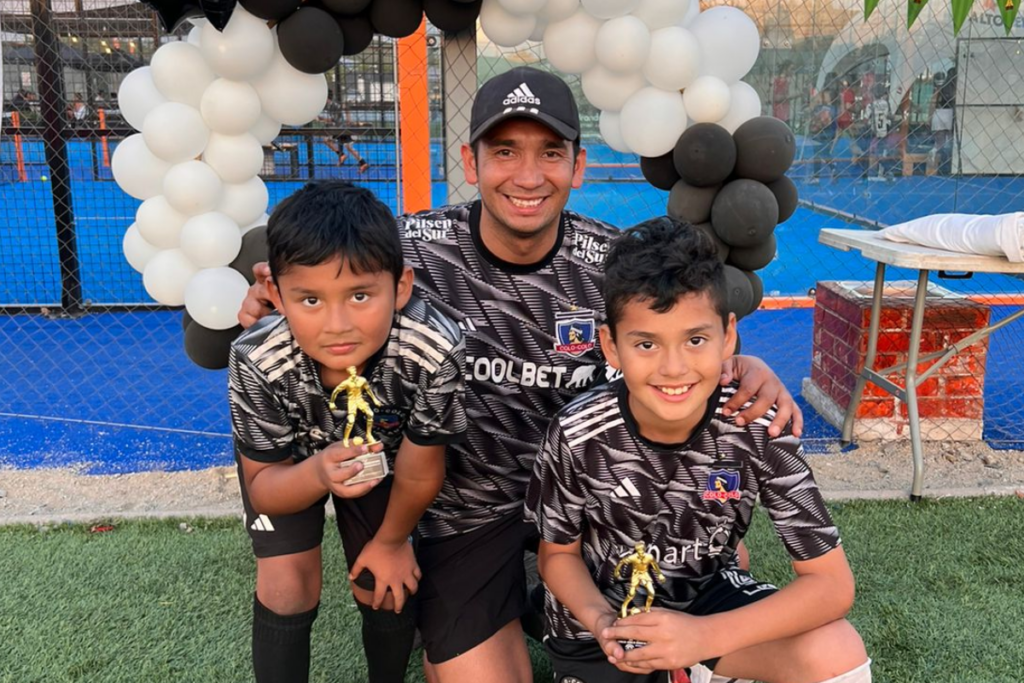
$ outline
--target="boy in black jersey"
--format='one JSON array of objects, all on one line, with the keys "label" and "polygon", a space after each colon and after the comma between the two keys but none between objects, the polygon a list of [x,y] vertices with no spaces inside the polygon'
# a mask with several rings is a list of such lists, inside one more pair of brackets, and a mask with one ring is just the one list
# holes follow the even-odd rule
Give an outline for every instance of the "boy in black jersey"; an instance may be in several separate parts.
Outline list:
[{"label": "boy in black jersey", "polygon": [[[737,389],[718,385],[721,366],[735,347],[735,316],[727,312],[723,271],[710,240],[686,224],[661,217],[632,228],[613,243],[605,263],[604,294],[608,320],[599,333],[606,358],[624,377],[580,396],[554,417],[538,456],[526,501],[527,517],[536,523],[542,538],[539,567],[546,586],[547,646],[558,681],[664,682],[669,672],[689,668],[695,680],[709,680],[711,670],[727,678],[749,678],[771,683],[870,682],[869,662],[859,635],[844,618],[853,601],[854,583],[836,530],[805,461],[801,445],[788,427],[775,438],[767,432],[772,413],[742,426],[721,410]],[[790,554],[798,578],[781,590],[757,581],[733,563],[736,548],[746,532],[759,496]],[[655,561],[654,611],[618,619],[632,577],[617,575],[616,567],[642,544]],[[631,640],[647,644],[627,652],[622,644]],[[646,594],[641,588],[635,604],[643,608]]]},{"label": "boy in black jersey", "polygon": [[[388,208],[365,189],[336,181],[307,185],[276,207],[268,226],[269,263],[274,274],[269,293],[280,315],[268,317],[242,334],[232,347],[229,365],[231,411],[246,523],[257,559],[252,645],[256,681],[307,681],[311,626],[317,614],[321,583],[321,547],[326,499],[333,496],[353,593],[363,617],[362,633],[371,683],[402,682],[416,629],[409,594],[416,593],[420,576],[411,537],[422,514],[442,486],[445,447],[462,438],[466,428],[463,369],[466,348],[458,326],[428,303],[411,296],[413,275],[404,262],[396,221]],[[332,406],[332,390],[350,376],[350,367],[367,380],[367,407],[350,426],[345,392]],[[346,483],[364,467],[350,461],[357,456],[382,450],[394,475],[355,485]],[[348,447],[345,436],[365,438],[368,417],[377,443]]]}]

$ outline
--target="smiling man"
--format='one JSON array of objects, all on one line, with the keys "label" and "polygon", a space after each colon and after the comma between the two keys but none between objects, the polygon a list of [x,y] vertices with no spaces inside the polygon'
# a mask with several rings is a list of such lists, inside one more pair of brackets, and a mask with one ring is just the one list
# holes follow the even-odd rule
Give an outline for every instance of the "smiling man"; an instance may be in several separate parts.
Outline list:
[{"label": "smiling man", "polygon": [[[446,449],[446,478],[440,493],[421,521],[418,559],[423,576],[419,586],[419,625],[429,662],[428,675],[444,683],[470,681],[481,683],[525,683],[533,677],[519,618],[528,612],[524,550],[537,547],[537,531],[524,521],[524,499],[538,448],[553,415],[573,398],[606,377],[596,331],[605,318],[601,287],[605,254],[618,229],[565,209],[571,191],[582,185],[587,157],[580,143],[579,114],[571,90],[558,76],[524,66],[497,76],[480,87],[472,109],[470,139],[461,149],[466,179],[479,188],[481,200],[400,217],[406,264],[414,270],[416,293],[459,323],[466,335],[466,401],[469,424],[465,441]],[[758,400],[738,418],[751,421],[777,402],[780,409],[771,425],[777,434],[792,416],[798,433],[801,419],[787,390],[760,360],[738,356],[721,367],[727,379],[738,378],[741,386],[725,408],[735,411],[756,393]],[[257,268],[258,280],[238,317],[247,326],[266,313],[266,269]]]}]

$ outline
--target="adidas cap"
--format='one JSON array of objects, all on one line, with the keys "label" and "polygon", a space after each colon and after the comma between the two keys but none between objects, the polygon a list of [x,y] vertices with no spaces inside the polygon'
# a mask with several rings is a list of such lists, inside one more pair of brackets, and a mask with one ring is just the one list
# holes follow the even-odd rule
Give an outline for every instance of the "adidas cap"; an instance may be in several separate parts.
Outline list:
[{"label": "adidas cap", "polygon": [[470,126],[470,144],[473,144],[489,130],[506,119],[517,117],[532,118],[544,124],[566,140],[575,141],[579,136],[579,115],[575,99],[568,85],[555,75],[531,67],[517,67],[489,80],[480,87],[473,103]]}]

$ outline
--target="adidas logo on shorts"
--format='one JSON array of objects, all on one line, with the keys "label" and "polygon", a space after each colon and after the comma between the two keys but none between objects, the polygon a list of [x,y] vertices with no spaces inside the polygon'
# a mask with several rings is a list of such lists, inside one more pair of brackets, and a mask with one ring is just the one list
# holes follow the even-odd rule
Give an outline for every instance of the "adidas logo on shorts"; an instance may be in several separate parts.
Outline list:
[{"label": "adidas logo on shorts", "polygon": [[507,106],[521,104],[541,105],[540,99],[534,95],[525,82],[524,82],[507,95],[502,104]]},{"label": "adidas logo on shorts", "polygon": [[249,528],[255,531],[260,531],[273,532],[275,529],[267,515],[260,514],[252,523]]}]

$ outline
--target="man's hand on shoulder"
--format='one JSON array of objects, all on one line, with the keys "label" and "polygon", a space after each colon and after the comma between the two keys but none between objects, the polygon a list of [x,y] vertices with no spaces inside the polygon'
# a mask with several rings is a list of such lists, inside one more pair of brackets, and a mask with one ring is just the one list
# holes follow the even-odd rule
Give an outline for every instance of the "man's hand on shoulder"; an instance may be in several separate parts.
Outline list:
[{"label": "man's hand on shoulder", "polygon": [[256,281],[249,289],[238,313],[238,319],[243,328],[249,328],[260,319],[274,311],[269,296],[267,285],[271,278],[269,264],[265,262],[258,262],[253,267],[253,272]]},{"label": "man's hand on shoulder", "polygon": [[792,434],[797,437],[801,437],[803,424],[803,415],[792,396],[778,377],[762,360],[749,356],[734,356],[723,364],[721,384],[726,386],[738,378],[740,385],[733,397],[723,407],[723,411],[727,416],[740,409],[751,399],[755,398],[754,402],[736,416],[737,424],[744,425],[766,414],[773,404],[777,406],[777,412],[768,430],[770,435],[774,437],[779,436],[786,425],[792,420]]}]

